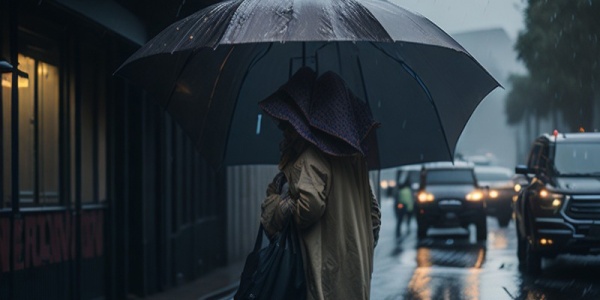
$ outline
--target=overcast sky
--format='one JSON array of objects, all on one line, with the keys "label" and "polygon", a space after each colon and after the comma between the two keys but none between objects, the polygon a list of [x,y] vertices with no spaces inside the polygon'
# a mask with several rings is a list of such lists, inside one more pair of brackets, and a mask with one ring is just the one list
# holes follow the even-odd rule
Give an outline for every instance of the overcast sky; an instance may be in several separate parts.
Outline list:
[{"label": "overcast sky", "polygon": [[511,38],[515,39],[518,33],[523,27],[523,10],[526,5],[526,0],[388,0],[412,11],[417,12],[431,20],[449,34],[453,34],[468,31],[501,27],[504,28]]}]

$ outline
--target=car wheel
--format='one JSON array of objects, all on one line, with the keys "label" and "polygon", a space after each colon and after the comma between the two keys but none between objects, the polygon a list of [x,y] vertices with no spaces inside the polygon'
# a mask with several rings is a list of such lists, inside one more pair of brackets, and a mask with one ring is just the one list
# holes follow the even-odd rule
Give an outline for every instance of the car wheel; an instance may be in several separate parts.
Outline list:
[{"label": "car wheel", "polygon": [[426,237],[427,235],[428,226],[427,225],[423,223],[419,223],[418,226],[417,231],[417,235],[419,239],[422,239]]},{"label": "car wheel", "polygon": [[483,241],[487,239],[487,222],[486,218],[482,218],[484,219],[479,220],[476,225],[476,237],[478,241]]},{"label": "car wheel", "polygon": [[526,246],[525,249],[526,268],[526,272],[531,275],[536,275],[540,273],[542,269],[542,257],[540,253],[538,251],[534,250],[530,242],[526,241],[524,241]]}]

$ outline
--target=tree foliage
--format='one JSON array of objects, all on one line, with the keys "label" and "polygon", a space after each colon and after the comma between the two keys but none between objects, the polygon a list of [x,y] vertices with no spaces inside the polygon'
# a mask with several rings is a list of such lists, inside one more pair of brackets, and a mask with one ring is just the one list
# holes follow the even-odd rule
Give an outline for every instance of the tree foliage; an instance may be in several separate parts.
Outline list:
[{"label": "tree foliage", "polygon": [[594,102],[599,106],[600,89],[600,0],[528,0],[528,6],[525,11],[525,30],[520,33],[516,45],[517,54],[529,71],[529,75],[511,78],[513,86],[507,97],[506,110],[510,123],[514,124],[523,119],[526,111],[534,111],[541,116],[545,116],[553,109],[558,109],[572,129],[582,126],[589,128],[593,122]]}]

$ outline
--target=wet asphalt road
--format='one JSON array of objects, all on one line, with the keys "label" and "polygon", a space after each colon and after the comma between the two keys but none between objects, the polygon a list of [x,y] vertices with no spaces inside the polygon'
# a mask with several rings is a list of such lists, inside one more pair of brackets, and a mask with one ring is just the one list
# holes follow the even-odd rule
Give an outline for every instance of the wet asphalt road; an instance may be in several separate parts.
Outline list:
[{"label": "wet asphalt road", "polygon": [[428,238],[418,242],[416,235],[416,223],[413,222],[409,232],[403,226],[403,236],[397,240],[395,236],[395,218],[390,200],[386,199],[382,201],[382,226],[379,243],[375,252],[371,298],[375,300],[402,299],[574,299],[600,299],[600,256],[561,256],[552,260],[544,260],[544,273],[535,277],[524,275],[519,271],[516,250],[517,244],[513,220],[507,228],[499,228],[495,219],[488,217],[488,239],[484,242],[477,243],[473,234],[461,229],[430,230]]}]

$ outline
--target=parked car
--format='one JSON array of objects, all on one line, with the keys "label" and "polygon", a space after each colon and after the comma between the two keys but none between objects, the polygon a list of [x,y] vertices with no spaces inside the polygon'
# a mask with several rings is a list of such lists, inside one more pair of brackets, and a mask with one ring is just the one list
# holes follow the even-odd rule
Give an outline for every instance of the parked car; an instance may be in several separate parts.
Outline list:
[{"label": "parked car", "polygon": [[476,228],[476,234],[477,240],[485,240],[487,236],[487,229],[485,205],[482,191],[478,185],[473,166],[468,164],[458,165],[440,163],[425,164],[420,174],[420,184],[415,208],[418,227],[418,238],[425,238],[429,228],[462,227],[468,230],[470,224],[474,224]]},{"label": "parked car", "polygon": [[475,173],[479,185],[483,188],[488,216],[492,216],[496,218],[500,227],[507,227],[513,215],[513,207],[512,209],[513,197],[517,194],[515,191],[515,183],[513,180],[513,170],[499,166],[475,166]]},{"label": "parked car", "polygon": [[552,135],[545,134],[539,137],[533,143],[526,166],[516,166],[516,173],[526,175],[530,184],[522,188],[514,205],[518,244],[517,252],[521,268],[528,273],[539,273],[542,269],[542,259],[555,257],[560,254],[600,254],[600,133],[572,133],[560,134],[556,132]]}]

